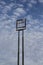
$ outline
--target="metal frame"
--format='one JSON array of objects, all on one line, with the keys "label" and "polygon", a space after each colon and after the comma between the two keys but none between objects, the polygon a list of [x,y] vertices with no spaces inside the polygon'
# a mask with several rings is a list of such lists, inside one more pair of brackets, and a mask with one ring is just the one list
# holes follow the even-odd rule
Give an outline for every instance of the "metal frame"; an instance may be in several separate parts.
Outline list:
[{"label": "metal frame", "polygon": [[[19,31],[27,29],[26,28],[26,19],[20,19],[16,21],[16,31]],[[19,24],[24,23],[24,26],[20,27],[18,27],[18,22]]]},{"label": "metal frame", "polygon": [[[18,54],[17,65],[19,65],[19,64],[20,59],[19,61],[20,56],[19,58],[20,50],[20,31],[22,31],[22,65],[24,65],[24,31],[26,28],[26,19],[20,19],[16,21],[16,31],[18,31]],[[21,23],[24,23],[24,26],[20,27],[18,27],[18,21],[21,25]],[[21,21],[21,22],[20,23],[20,21]]]}]

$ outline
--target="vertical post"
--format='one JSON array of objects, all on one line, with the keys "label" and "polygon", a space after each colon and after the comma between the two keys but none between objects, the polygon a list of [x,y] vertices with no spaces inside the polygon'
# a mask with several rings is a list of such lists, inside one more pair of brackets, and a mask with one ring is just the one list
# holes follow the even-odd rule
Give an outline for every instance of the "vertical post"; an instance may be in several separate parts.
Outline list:
[{"label": "vertical post", "polygon": [[22,30],[22,65],[24,65],[24,30]]},{"label": "vertical post", "polygon": [[19,65],[19,55],[20,51],[19,53],[20,49],[19,51],[20,45],[20,31],[18,31],[18,56],[17,65]]}]

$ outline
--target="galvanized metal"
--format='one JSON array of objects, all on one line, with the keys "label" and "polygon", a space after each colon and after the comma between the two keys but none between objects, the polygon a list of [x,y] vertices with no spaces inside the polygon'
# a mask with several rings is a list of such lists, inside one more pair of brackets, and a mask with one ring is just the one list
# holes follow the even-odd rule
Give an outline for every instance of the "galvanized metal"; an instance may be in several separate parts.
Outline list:
[{"label": "galvanized metal", "polygon": [[24,30],[22,30],[22,65],[24,65]]},{"label": "galvanized metal", "polygon": [[18,31],[18,56],[16,57],[18,57],[17,61],[17,65],[19,65],[19,61],[20,57],[19,59],[20,49],[20,31]]}]

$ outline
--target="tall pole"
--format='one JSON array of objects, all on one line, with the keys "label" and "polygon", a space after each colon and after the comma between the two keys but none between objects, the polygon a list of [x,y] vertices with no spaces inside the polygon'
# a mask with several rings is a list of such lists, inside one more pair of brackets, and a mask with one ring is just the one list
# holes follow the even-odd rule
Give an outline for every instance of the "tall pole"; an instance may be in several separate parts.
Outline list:
[{"label": "tall pole", "polygon": [[22,31],[22,65],[24,65],[24,31],[26,28],[26,19],[20,19],[16,21],[16,31],[18,31],[18,56],[17,61],[17,65],[20,65],[20,61],[19,63],[20,59],[20,31]]},{"label": "tall pole", "polygon": [[22,65],[24,65],[24,30],[22,30]]},{"label": "tall pole", "polygon": [[17,65],[19,65],[19,57],[20,49],[19,51],[20,47],[20,31],[18,31],[18,56]]}]

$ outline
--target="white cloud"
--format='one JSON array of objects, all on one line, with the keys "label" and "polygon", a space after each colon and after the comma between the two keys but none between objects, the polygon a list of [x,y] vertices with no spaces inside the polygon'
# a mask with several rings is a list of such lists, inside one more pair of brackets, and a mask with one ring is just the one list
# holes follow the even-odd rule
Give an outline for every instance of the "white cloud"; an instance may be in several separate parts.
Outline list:
[{"label": "white cloud", "polygon": [[43,0],[39,0],[40,3],[43,3]]},{"label": "white cloud", "polygon": [[10,11],[14,5],[16,3],[11,3],[7,5],[6,2],[4,6],[4,1],[0,2],[2,3],[0,6],[2,6],[3,10],[2,8],[2,13],[4,13],[4,14],[9,12],[7,11]]},{"label": "white cloud", "polygon": [[17,12],[21,14],[22,16],[22,14],[26,14],[25,10],[22,8],[17,8],[16,11]]},{"label": "white cloud", "polygon": [[[34,32],[36,31],[27,32],[26,30],[25,39],[25,62],[27,60],[26,64],[24,65],[29,65],[27,64],[31,65],[35,65],[33,64],[38,65],[38,64],[41,65],[43,62],[39,62],[42,61],[43,61],[42,57],[43,59],[43,33],[39,32]],[[28,44],[27,45],[27,43],[28,43]],[[32,63],[31,64],[31,62],[32,62]]]},{"label": "white cloud", "polygon": [[22,8],[16,8],[13,13],[13,16],[17,17],[15,18],[21,17],[26,15],[26,11]]},{"label": "white cloud", "polygon": [[0,1],[0,4],[4,5],[2,6],[6,5],[5,1]]},{"label": "white cloud", "polygon": [[27,5],[30,7],[32,7],[32,4],[30,3]]},{"label": "white cloud", "polygon": [[38,2],[35,0],[31,0],[31,3],[36,4]]},{"label": "white cloud", "polygon": [[[14,5],[12,2],[10,5],[6,5],[4,10],[6,10],[4,13],[5,14],[1,14],[0,19],[0,31],[1,29],[0,34],[0,65],[16,65],[17,63],[17,49],[18,41],[18,37],[15,26],[16,24],[16,19],[19,17],[17,16],[22,16],[26,14],[26,12],[23,8],[23,6],[19,4],[18,6],[20,7],[17,7],[14,11],[12,16],[8,16],[6,13],[10,10],[11,10],[11,9]],[[43,30],[43,28],[43,27],[39,27],[42,26],[43,26],[42,22],[41,24],[39,20],[40,19],[33,19],[31,15],[27,15],[29,16],[26,16],[27,22],[27,27],[25,33],[25,34],[24,38],[25,36],[24,40],[25,44],[24,42],[25,48],[25,65],[43,65],[43,31],[42,32],[41,30]],[[21,47],[20,50],[21,51]],[[21,54],[21,52],[19,53]],[[7,7],[7,10],[6,9]],[[29,30],[30,29],[32,30]],[[40,28],[40,31],[39,30]],[[20,39],[21,41],[21,38]]]},{"label": "white cloud", "polygon": [[2,12],[3,13],[5,14],[6,13],[10,10],[11,10],[11,7],[7,5],[8,6],[5,6]]},{"label": "white cloud", "polygon": [[24,7],[23,4],[16,4],[18,7],[23,8]]},{"label": "white cloud", "polygon": [[41,18],[43,18],[43,15],[40,15]]},{"label": "white cloud", "polygon": [[21,2],[25,3],[27,0],[18,0]]},{"label": "white cloud", "polygon": [[[43,33],[42,32],[38,32],[32,31],[30,32],[26,30],[25,33],[25,40],[24,38],[25,44],[25,65],[30,65],[34,64],[37,65],[35,64],[39,65],[37,64],[41,65],[43,62],[42,63],[43,59],[42,60],[43,56]],[[12,63],[16,64],[17,60],[17,40],[18,36],[17,38],[17,33],[15,29],[14,29],[10,35],[9,32],[4,31],[4,34],[2,31],[1,36],[3,38],[0,38],[0,50],[1,48],[0,52],[1,50],[0,57],[4,59],[6,60],[1,60],[1,65],[3,63],[7,65],[8,64],[6,63],[11,64],[9,63],[14,64]],[[15,59],[16,57],[16,61]],[[2,42],[2,40],[3,40],[3,41]],[[4,45],[3,46],[3,44],[4,44]],[[15,50],[16,50],[16,51],[15,52]],[[6,61],[6,62],[5,63],[5,61]]]}]

